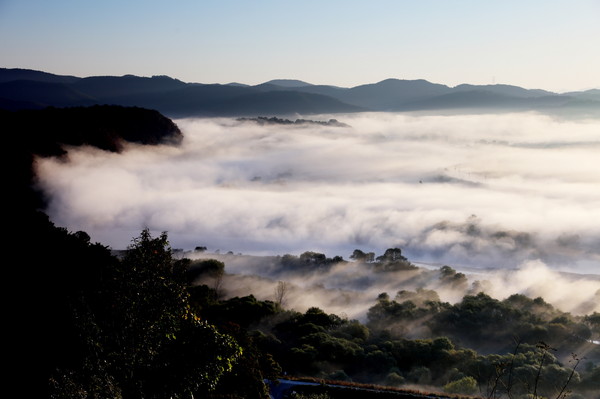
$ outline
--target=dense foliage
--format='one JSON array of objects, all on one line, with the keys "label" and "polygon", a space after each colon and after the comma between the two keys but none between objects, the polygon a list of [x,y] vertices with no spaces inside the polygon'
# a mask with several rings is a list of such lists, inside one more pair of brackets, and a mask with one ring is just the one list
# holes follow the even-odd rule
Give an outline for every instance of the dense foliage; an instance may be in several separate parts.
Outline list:
[{"label": "dense foliage", "polygon": [[[393,300],[388,293],[381,293],[369,310],[367,323],[346,319],[314,307],[302,312],[285,309],[271,301],[259,301],[253,296],[216,300],[217,294],[205,295],[211,289],[207,286],[195,286],[194,290],[200,314],[218,325],[233,323],[241,328],[260,351],[271,355],[287,375],[312,377],[330,380],[380,384],[399,387],[419,386],[432,391],[478,395],[489,397],[536,395],[544,397],[561,397],[568,393],[595,398],[600,392],[600,346],[591,343],[600,333],[597,313],[586,316],[574,316],[556,309],[541,298],[529,298],[518,293],[500,301],[482,293],[467,295],[457,304],[443,303],[434,290],[399,291]],[[308,252],[301,259],[288,257],[287,264],[312,270],[319,264],[324,268],[331,260]],[[445,265],[439,272],[451,286],[464,277]],[[409,338],[416,328],[427,338]],[[207,260],[191,261],[200,264]]]},{"label": "dense foliage", "polygon": [[[188,397],[193,393],[211,391],[223,373],[230,371],[242,350],[231,337],[220,333],[212,326],[199,318],[190,308],[185,283],[185,270],[180,263],[172,259],[166,235],[153,239],[145,229],[129,248],[124,258],[96,264],[98,277],[91,286],[82,287],[71,280],[72,294],[63,296],[64,303],[60,308],[63,312],[54,341],[50,380],[51,384],[51,397],[62,398],[75,397],[171,398]],[[75,233],[81,239],[82,233]]]}]

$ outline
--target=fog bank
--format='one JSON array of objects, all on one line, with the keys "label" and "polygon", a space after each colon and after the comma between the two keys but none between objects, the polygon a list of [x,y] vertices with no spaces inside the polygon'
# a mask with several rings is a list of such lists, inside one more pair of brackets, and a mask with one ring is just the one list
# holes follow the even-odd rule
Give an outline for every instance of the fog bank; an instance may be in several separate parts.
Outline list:
[{"label": "fog bank", "polygon": [[[89,148],[70,149],[68,162],[42,158],[37,165],[41,186],[52,200],[47,211],[53,221],[71,231],[84,230],[95,240],[116,249],[126,248],[145,226],[156,232],[167,231],[173,248],[191,249],[201,245],[217,251],[260,255],[297,254],[310,250],[348,258],[354,248],[381,253],[387,248],[399,246],[410,260],[469,267],[512,269],[536,261],[556,270],[598,274],[600,269],[600,163],[600,120],[562,120],[535,114],[461,115],[440,116],[380,113],[333,116],[349,126],[291,125],[264,125],[227,119],[184,119],[176,121],[185,136],[181,147],[129,145],[123,154],[113,154]],[[324,115],[310,119],[327,120],[332,116]]]},{"label": "fog bank", "polygon": [[[368,309],[375,304],[379,295],[385,292],[393,299],[399,291],[435,290],[442,301],[454,304],[461,301],[465,295],[475,295],[481,291],[500,301],[514,294],[522,294],[530,298],[541,297],[556,308],[574,314],[589,314],[600,311],[600,276],[563,273],[551,269],[540,261],[527,262],[514,269],[496,269],[492,270],[464,269],[456,272],[464,274],[464,279],[453,281],[444,277],[437,265],[419,264],[416,270],[378,272],[370,265],[360,262],[342,262],[329,267],[315,269],[309,265],[299,268],[283,265],[280,257],[221,254],[193,251],[184,253],[185,257],[192,259],[216,259],[224,263],[226,275],[220,289],[222,295],[227,298],[239,296],[254,295],[257,299],[277,301],[277,288],[281,281],[286,284],[284,306],[302,312],[311,307],[318,307],[328,312],[365,322]],[[209,278],[198,282],[211,286],[215,283]]]}]

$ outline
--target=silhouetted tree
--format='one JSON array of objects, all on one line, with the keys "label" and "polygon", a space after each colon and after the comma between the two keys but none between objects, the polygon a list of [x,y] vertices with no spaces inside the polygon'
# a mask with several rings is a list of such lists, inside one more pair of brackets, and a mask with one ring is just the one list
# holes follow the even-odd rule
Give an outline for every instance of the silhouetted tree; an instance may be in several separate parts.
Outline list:
[{"label": "silhouetted tree", "polygon": [[283,307],[285,303],[287,295],[289,291],[289,283],[288,283],[284,281],[278,281],[277,285],[275,289],[275,301],[279,306]]},{"label": "silhouetted tree", "polygon": [[113,396],[117,394],[125,398],[187,398],[192,394],[210,391],[222,375],[230,370],[242,351],[231,337],[220,333],[212,326],[201,320],[191,311],[188,300],[184,264],[173,260],[166,233],[154,239],[146,228],[129,248],[123,260],[104,271],[105,277],[98,288],[92,292],[71,299],[72,327],[78,337],[78,350],[69,363],[57,368],[52,377],[55,398],[69,395],[63,388],[96,393],[100,396]]}]

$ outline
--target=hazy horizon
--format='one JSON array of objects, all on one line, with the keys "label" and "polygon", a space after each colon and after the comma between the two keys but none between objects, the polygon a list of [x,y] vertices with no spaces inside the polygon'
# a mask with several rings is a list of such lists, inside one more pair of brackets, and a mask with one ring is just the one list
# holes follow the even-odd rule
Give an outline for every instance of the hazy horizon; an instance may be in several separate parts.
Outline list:
[{"label": "hazy horizon", "polygon": [[523,1],[484,2],[469,0],[451,3],[428,0],[416,2],[379,0],[375,1],[280,2],[276,1],[248,2],[243,1],[163,3],[141,1],[88,3],[84,2],[25,0],[0,0],[0,35],[11,40],[0,41],[3,67],[37,69],[61,75],[87,76],[132,74],[140,76],[167,75],[186,82],[259,84],[272,79],[299,79],[310,83],[350,87],[391,78],[412,80],[423,79],[453,87],[459,84],[506,84],[561,93],[599,88],[600,53],[595,38],[600,36],[600,4],[597,0],[559,1]]},{"label": "hazy horizon", "polygon": [[[342,89],[351,89],[357,87],[377,84],[389,80],[412,81],[425,81],[434,84],[455,88],[462,85],[487,86],[505,86],[520,87],[527,90],[538,90],[545,91],[556,94],[564,94],[575,93],[593,90],[600,90],[600,84],[579,89],[573,90],[553,91],[544,87],[522,86],[508,82],[485,82],[478,84],[468,81],[455,82],[455,84],[449,84],[445,82],[428,80],[421,77],[416,77],[409,79],[397,76],[389,76],[373,81],[357,81],[352,85],[339,86],[326,82],[316,83],[310,82],[294,77],[277,77],[251,83],[238,80],[234,81],[206,82],[181,80],[176,77],[172,76],[156,74],[144,75],[137,75],[133,73],[127,73],[112,75],[108,74],[92,75],[68,75],[59,72],[44,70],[37,68],[26,68],[19,66],[6,67],[1,65],[0,68],[11,69],[17,69],[36,71],[53,74],[59,76],[72,76],[76,78],[103,77],[117,77],[134,76],[142,78],[150,78],[162,76],[180,80],[184,83],[192,84],[223,85],[232,85],[255,86],[278,81],[280,85],[285,87],[285,81],[293,82],[290,88],[293,89],[295,84],[301,82],[307,85],[324,86],[336,87]],[[375,113],[380,111],[371,111]]]}]

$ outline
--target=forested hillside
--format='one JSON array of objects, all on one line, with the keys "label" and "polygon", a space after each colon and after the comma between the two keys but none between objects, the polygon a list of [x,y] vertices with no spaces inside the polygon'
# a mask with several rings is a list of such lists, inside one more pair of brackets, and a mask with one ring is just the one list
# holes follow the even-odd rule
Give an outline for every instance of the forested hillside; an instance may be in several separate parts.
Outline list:
[{"label": "forested hillside", "polygon": [[[372,303],[363,322],[327,312],[315,307],[299,312],[284,307],[293,288],[287,281],[280,280],[270,300],[260,301],[253,295],[227,298],[228,279],[236,280],[236,276],[228,274],[225,263],[204,258],[190,261],[189,267],[198,285],[191,290],[193,301],[200,306],[202,315],[220,325],[234,322],[245,329],[262,351],[269,352],[288,375],[376,384],[400,387],[419,387],[433,391],[481,395],[485,397],[520,396],[536,391],[546,397],[555,397],[563,388],[579,392],[588,397],[598,394],[600,346],[591,342],[597,340],[600,333],[600,314],[575,316],[554,307],[540,297],[530,298],[517,293],[500,301],[480,292],[473,291],[454,304],[441,301],[437,292],[429,289],[403,290],[392,293],[381,293]],[[390,248],[379,256],[356,250],[349,260],[308,251],[298,257],[287,255],[280,258],[279,265],[272,264],[270,268],[281,268],[281,276],[300,275],[327,275],[329,269],[348,267],[357,263],[373,274],[388,274],[390,279],[421,279],[426,275],[437,275],[441,283],[440,289],[465,285],[467,278],[447,265],[432,271],[423,271],[401,255],[400,248]],[[342,302],[344,294],[341,290],[339,295]]]},{"label": "forested hillside", "polygon": [[[285,306],[286,284],[283,280],[271,300],[259,300],[254,296],[229,296],[222,281],[231,277],[224,262],[214,259],[175,258],[166,232],[156,237],[143,229],[119,258],[102,244],[92,243],[86,231],[71,232],[53,224],[43,212],[44,199],[35,188],[35,159],[39,156],[62,156],[67,163],[69,145],[92,145],[110,151],[120,151],[123,140],[146,144],[177,143],[182,134],[174,123],[155,111],[120,107],[93,107],[1,113],[11,168],[8,193],[16,195],[11,211],[16,227],[10,230],[12,250],[16,252],[9,277],[14,314],[12,337],[19,350],[12,368],[29,384],[20,386],[26,396],[61,398],[268,398],[267,380],[275,381],[282,376],[393,386],[402,389],[488,397],[598,398],[600,394],[600,344],[600,314],[572,315],[550,305],[543,299],[514,295],[500,301],[480,292],[472,292],[456,303],[442,302],[435,290],[408,290],[384,293],[374,299],[364,323],[314,307],[301,312]],[[282,256],[278,266],[299,274],[358,263],[371,273],[414,273],[420,269],[402,255],[401,248],[390,248],[379,256],[356,250],[348,260],[308,251],[300,256]],[[320,392],[298,388],[296,397],[344,397],[345,393],[319,385]],[[437,272],[446,285],[462,284],[462,275],[446,265]],[[382,397],[375,391],[364,391],[363,397]],[[414,328],[422,331],[422,338],[413,338]],[[28,395],[39,388],[44,394]]]}]

